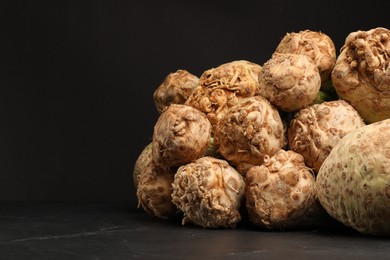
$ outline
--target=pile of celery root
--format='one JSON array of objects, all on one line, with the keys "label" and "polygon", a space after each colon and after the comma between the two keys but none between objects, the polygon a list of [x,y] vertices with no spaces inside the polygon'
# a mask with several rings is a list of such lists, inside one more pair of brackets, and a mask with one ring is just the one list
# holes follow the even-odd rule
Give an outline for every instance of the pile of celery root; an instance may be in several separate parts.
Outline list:
[{"label": "pile of celery root", "polygon": [[230,61],[205,71],[199,77],[183,69],[170,72],[154,92],[153,97],[159,116],[154,126],[152,140],[139,154],[134,166],[133,177],[139,207],[152,216],[162,219],[181,219],[182,224],[195,225],[205,228],[235,228],[245,219],[256,229],[282,231],[305,227],[320,228],[326,218],[364,234],[380,236],[390,236],[390,124],[390,31],[382,26],[370,30],[351,32],[346,38],[338,56],[332,38],[322,32],[307,30],[285,34],[268,60],[263,65],[247,60]]}]

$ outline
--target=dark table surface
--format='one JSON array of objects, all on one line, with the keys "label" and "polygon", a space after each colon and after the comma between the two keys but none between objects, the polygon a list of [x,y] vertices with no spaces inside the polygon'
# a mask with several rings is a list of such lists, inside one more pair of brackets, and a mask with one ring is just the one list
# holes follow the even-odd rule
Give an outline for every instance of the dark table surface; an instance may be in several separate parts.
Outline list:
[{"label": "dark table surface", "polygon": [[264,231],[257,229],[249,223],[244,222],[233,229],[207,229],[191,225],[182,226],[180,220],[163,220],[147,215],[144,211],[126,203],[42,203],[0,202],[0,259],[131,259],[135,258],[152,259],[198,259],[202,258],[225,259],[390,259],[390,238],[371,237],[337,225],[324,228],[314,228],[286,231]]}]

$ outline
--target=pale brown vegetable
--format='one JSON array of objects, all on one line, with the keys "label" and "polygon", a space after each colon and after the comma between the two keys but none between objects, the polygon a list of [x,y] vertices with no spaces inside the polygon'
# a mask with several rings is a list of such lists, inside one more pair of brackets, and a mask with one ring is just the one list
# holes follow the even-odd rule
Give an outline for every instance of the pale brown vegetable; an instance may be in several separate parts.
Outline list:
[{"label": "pale brown vegetable", "polygon": [[303,31],[287,33],[282,39],[275,51],[275,53],[282,53],[301,54],[305,55],[318,67],[321,78],[321,82],[323,87],[327,86],[330,82],[330,77],[331,73],[336,61],[336,49],[334,43],[330,37],[326,34],[322,32],[318,31],[306,30],[301,30]]},{"label": "pale brown vegetable", "polygon": [[363,121],[356,110],[344,100],[336,100],[312,105],[297,112],[294,117],[290,122],[288,129],[288,139],[290,149],[304,156],[306,166],[313,168],[317,174],[323,162],[335,145],[348,133],[365,125]]},{"label": "pale brown vegetable", "polygon": [[189,97],[185,104],[192,106],[205,113],[212,124],[215,125],[221,119],[228,109],[238,103],[241,99],[255,95],[259,91],[258,76],[261,69],[260,65],[244,60],[239,60],[226,63],[214,68],[209,69],[202,74],[199,81],[199,85]]},{"label": "pale brown vegetable", "polygon": [[367,125],[351,132],[341,139],[341,140],[332,150],[322,165],[316,179],[318,188],[317,194],[319,200],[327,212],[333,217],[344,224],[362,233],[381,236],[390,236],[390,222],[389,222],[390,210],[390,119],[386,119],[381,121]]},{"label": "pale brown vegetable", "polygon": [[207,228],[234,228],[241,219],[240,211],[240,206],[244,198],[245,184],[242,176],[224,160],[206,156],[186,165],[181,166],[176,173],[172,187],[172,202],[184,213],[184,217],[182,221],[183,225],[187,223],[192,223]]},{"label": "pale brown vegetable", "polygon": [[193,91],[198,85],[200,79],[186,70],[180,69],[176,71],[168,74],[164,80],[153,93],[153,97],[157,110],[161,113],[164,109],[166,107],[172,104],[184,104]]},{"label": "pale brown vegetable", "polygon": [[294,112],[307,106],[314,102],[320,89],[321,83],[321,78],[317,66],[304,55],[285,53],[287,54],[275,53],[263,66],[259,76],[260,93],[279,109],[288,112]]},{"label": "pale brown vegetable", "polygon": [[253,96],[245,99],[241,102],[229,109],[225,115],[220,121],[216,127],[214,135],[215,141],[218,146],[221,155],[234,166],[240,168],[240,173],[245,175],[245,172],[250,166],[262,164],[266,156],[271,156],[284,147],[287,143],[287,139],[285,133],[286,129],[278,111],[268,100],[260,96]]},{"label": "pale brown vegetable", "polygon": [[336,64],[332,72],[332,81],[339,97],[348,101],[360,114],[366,123],[373,123],[390,117],[390,30],[380,27],[365,31],[358,31],[350,33],[346,39],[340,54],[337,59]]},{"label": "pale brown vegetable", "polygon": [[316,198],[316,188],[315,179],[309,168],[305,166],[303,156],[292,151],[279,150],[276,154],[271,157],[266,157],[263,165],[250,168],[247,173],[245,179],[246,190],[245,194],[246,198],[246,206],[250,221],[260,228],[271,229],[289,229],[297,226],[302,218],[315,202]]},{"label": "pale brown vegetable", "polygon": [[154,162],[152,154],[152,143],[150,143],[146,146],[145,146],[141,153],[139,155],[134,165],[133,172],[133,180],[134,186],[137,190],[138,184],[138,176],[144,171],[150,167]]},{"label": "pale brown vegetable", "polygon": [[211,136],[211,125],[205,114],[194,108],[183,104],[172,104],[161,113],[154,127],[152,146],[152,152],[154,161],[161,167],[177,167],[190,162],[204,155],[208,148]]},{"label": "pale brown vegetable", "polygon": [[172,195],[171,185],[174,179],[175,170],[168,168],[164,168],[159,166],[150,160],[151,149],[147,147],[146,152],[148,155],[144,163],[139,164],[139,171],[137,174],[137,188],[136,193],[138,200],[138,208],[143,208],[149,215],[164,219],[171,218],[175,216],[178,210],[171,200],[171,193]]}]

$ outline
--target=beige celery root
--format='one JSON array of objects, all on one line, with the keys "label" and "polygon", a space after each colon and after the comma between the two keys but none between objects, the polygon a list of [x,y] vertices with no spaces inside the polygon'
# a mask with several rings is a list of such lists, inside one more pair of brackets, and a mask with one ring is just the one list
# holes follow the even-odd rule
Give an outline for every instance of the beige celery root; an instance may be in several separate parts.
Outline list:
[{"label": "beige celery root", "polygon": [[214,68],[209,69],[202,74],[199,80],[199,85],[189,97],[185,104],[195,107],[206,114],[213,126],[221,119],[228,109],[238,103],[241,99],[255,95],[259,91],[258,76],[261,69],[260,65],[244,60],[239,60],[226,63]]},{"label": "beige celery root", "polygon": [[316,188],[314,176],[309,169],[305,166],[303,157],[299,154],[292,151],[279,150],[276,154],[271,157],[266,157],[263,165],[250,168],[247,173],[245,178],[246,192],[246,206],[250,221],[260,228],[271,229],[287,229],[296,227],[304,216],[316,201]]},{"label": "beige celery root", "polygon": [[149,144],[145,146],[141,153],[139,155],[134,165],[133,172],[133,180],[134,186],[137,190],[138,184],[138,176],[146,169],[150,167],[150,165],[154,163],[153,157],[152,154],[152,143],[149,143]]},{"label": "beige celery root", "polygon": [[366,123],[373,123],[390,117],[390,30],[380,27],[365,31],[358,31],[350,33],[347,37],[339,55],[331,75],[333,84],[340,98],[348,101],[360,114]]},{"label": "beige celery root", "polygon": [[149,215],[164,219],[181,216],[183,225],[188,223],[207,228],[235,228],[243,217],[262,230],[280,230],[302,228],[346,227],[350,227],[364,234],[390,236],[390,143],[390,80],[390,31],[382,26],[366,31],[356,31],[348,35],[338,57],[333,41],[325,33],[308,30],[287,33],[280,42],[269,60],[261,65],[245,60],[232,61],[204,71],[199,78],[183,69],[168,74],[164,80],[152,94],[159,116],[154,128],[152,141],[141,151],[134,165],[133,178],[139,207]]},{"label": "beige celery root", "polygon": [[135,172],[137,180],[136,183],[136,192],[138,200],[138,208],[143,208],[149,215],[164,219],[173,217],[176,215],[177,209],[171,200],[171,185],[174,179],[175,170],[158,166],[152,159],[150,145],[148,145],[141,154],[141,160],[136,167]]},{"label": "beige celery root", "polygon": [[190,162],[204,155],[208,148],[211,137],[211,125],[205,114],[194,108],[183,104],[170,104],[160,115],[154,127],[152,146],[152,152],[154,161],[159,165],[163,167],[177,167]]},{"label": "beige celery root", "polygon": [[172,202],[184,212],[183,225],[189,222],[207,228],[234,228],[241,219],[240,212],[240,206],[244,197],[245,185],[243,178],[239,173],[224,160],[211,157],[205,156],[179,168],[175,175],[172,187]]},{"label": "beige celery root", "polygon": [[330,78],[331,73],[336,61],[336,49],[334,43],[330,37],[326,34],[322,32],[309,30],[301,30],[303,31],[287,33],[282,39],[275,51],[275,53],[283,53],[300,54],[305,55],[318,67],[321,79],[321,85],[324,87],[330,83],[331,77]]},{"label": "beige celery root", "polygon": [[164,109],[166,107],[172,104],[184,104],[193,91],[198,85],[200,79],[186,70],[180,69],[176,71],[168,74],[164,80],[154,92],[153,97],[157,110],[161,113]]},{"label": "beige celery root", "polygon": [[317,192],[319,201],[328,213],[333,217],[342,223],[362,233],[371,235],[386,236],[390,236],[390,222],[389,222],[390,210],[390,119],[386,119],[381,121],[367,125],[351,132],[341,139],[341,140],[332,150],[321,167],[316,179],[318,188]]},{"label": "beige celery root", "polygon": [[288,54],[275,53],[263,66],[259,78],[260,91],[261,95],[265,97],[280,110],[288,112],[294,112],[311,104],[315,101],[321,85],[321,78],[317,66],[304,55],[296,54]]},{"label": "beige celery root", "polygon": [[290,149],[300,154],[304,157],[306,165],[314,169],[315,173],[318,172],[323,162],[335,145],[348,133],[365,125],[362,119],[356,110],[344,100],[336,100],[312,105],[297,112],[292,119],[288,128],[288,140]]},{"label": "beige celery root", "polygon": [[245,175],[245,171],[254,165],[261,165],[266,156],[271,156],[287,144],[287,139],[285,133],[285,127],[278,111],[268,100],[260,96],[255,96],[246,99],[231,108],[220,121],[216,127],[214,135],[215,141],[218,145],[220,154],[230,163],[240,169],[240,173]]}]

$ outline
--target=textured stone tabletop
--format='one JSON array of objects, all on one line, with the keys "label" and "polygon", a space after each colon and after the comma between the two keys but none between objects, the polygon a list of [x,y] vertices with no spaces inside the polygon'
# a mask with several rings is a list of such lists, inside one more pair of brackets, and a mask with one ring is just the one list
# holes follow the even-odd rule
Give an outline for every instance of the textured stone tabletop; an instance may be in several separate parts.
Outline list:
[{"label": "textured stone tabletop", "polygon": [[125,203],[22,203],[0,202],[0,253],[1,259],[131,259],[135,258],[152,259],[197,259],[201,258],[226,259],[367,259],[388,259],[390,255],[390,239],[365,236],[345,228],[310,229],[291,231],[276,232],[258,230],[248,223],[241,224],[234,229],[206,229],[191,225],[182,226],[179,220],[161,220],[148,216],[145,212]]}]

